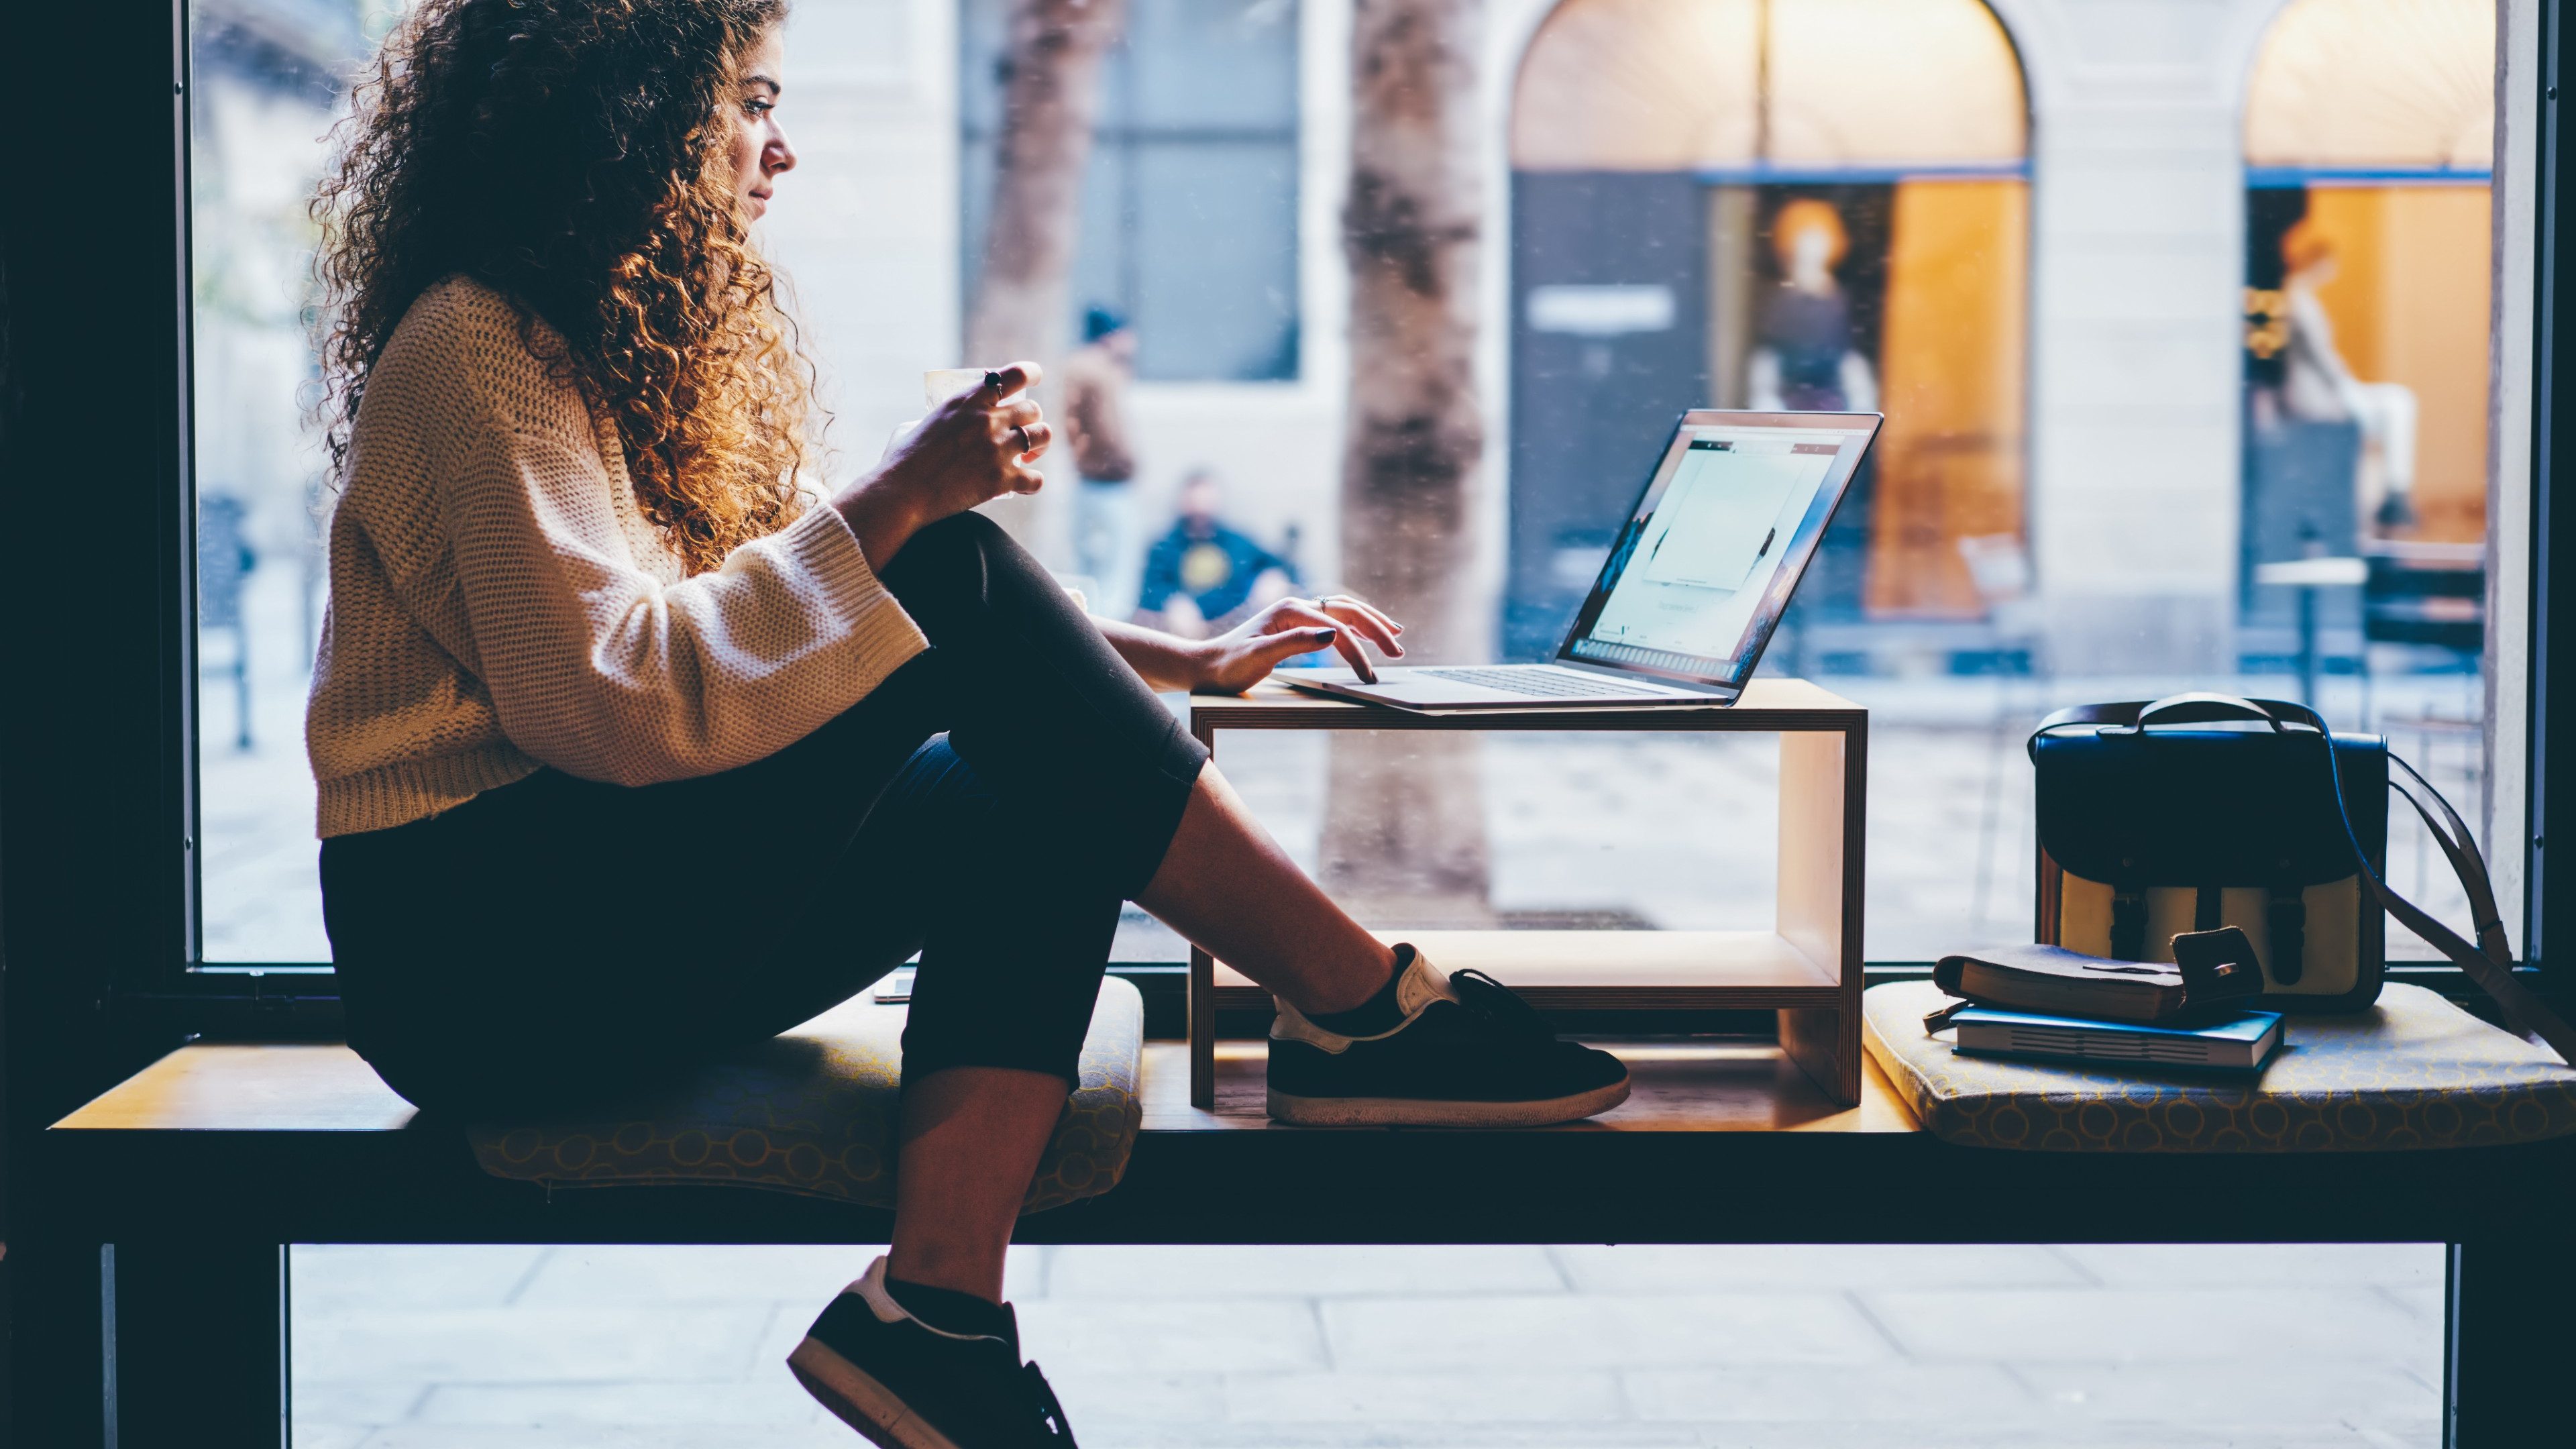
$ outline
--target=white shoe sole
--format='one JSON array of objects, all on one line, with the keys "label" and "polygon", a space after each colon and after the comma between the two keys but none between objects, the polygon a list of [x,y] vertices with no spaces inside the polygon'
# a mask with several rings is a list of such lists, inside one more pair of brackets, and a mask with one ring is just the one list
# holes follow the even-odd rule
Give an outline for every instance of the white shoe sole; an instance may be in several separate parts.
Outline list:
[{"label": "white shoe sole", "polygon": [[1267,1114],[1278,1121],[1311,1126],[1538,1127],[1580,1120],[1609,1110],[1629,1099],[1631,1083],[1625,1076],[1617,1082],[1585,1092],[1552,1099],[1498,1102],[1434,1099],[1293,1096],[1271,1087],[1267,1093]]},{"label": "white shoe sole", "polygon": [[788,1356],[788,1366],[805,1389],[837,1417],[882,1449],[961,1449],[955,1442],[926,1423],[897,1395],[824,1343],[809,1336]]}]

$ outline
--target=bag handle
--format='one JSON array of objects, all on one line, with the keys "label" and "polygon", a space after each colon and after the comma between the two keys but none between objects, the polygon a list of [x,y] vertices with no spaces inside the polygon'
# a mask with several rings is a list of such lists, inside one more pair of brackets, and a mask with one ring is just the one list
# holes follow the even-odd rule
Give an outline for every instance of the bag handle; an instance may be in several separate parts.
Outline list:
[{"label": "bag handle", "polygon": [[2138,734],[2153,726],[2222,721],[2264,722],[2276,733],[2287,733],[2286,726],[2298,723],[2325,735],[2328,730],[2320,717],[2304,706],[2286,701],[2249,698],[2204,691],[2186,691],[2155,700],[2078,705],[2060,709],[2046,716],[2035,729],[2026,748],[2035,762],[2038,737],[2059,728],[2087,724],[2104,726],[2103,733]]},{"label": "bag handle", "polygon": [[2390,888],[2375,868],[2352,823],[2337,752],[2323,718],[2302,704],[2190,691],[2154,701],[2081,705],[2055,711],[2040,722],[2027,747],[2035,763],[2038,738],[2054,729],[2084,724],[2107,726],[2104,732],[2141,733],[2151,724],[2241,720],[2266,720],[2276,733],[2289,734],[2286,725],[2305,726],[2323,746],[2340,820],[2363,881],[2381,908],[2460,967],[2494,1001],[2507,1028],[2528,1041],[2536,1037],[2571,1065],[2576,1065],[2576,1033],[2514,974],[2509,942],[2486,867],[2469,827],[2444,797],[2409,764],[2391,751],[2387,758],[2406,778],[2391,773],[2389,783],[2412,807],[2434,837],[2468,896],[2477,940],[2475,945]]}]

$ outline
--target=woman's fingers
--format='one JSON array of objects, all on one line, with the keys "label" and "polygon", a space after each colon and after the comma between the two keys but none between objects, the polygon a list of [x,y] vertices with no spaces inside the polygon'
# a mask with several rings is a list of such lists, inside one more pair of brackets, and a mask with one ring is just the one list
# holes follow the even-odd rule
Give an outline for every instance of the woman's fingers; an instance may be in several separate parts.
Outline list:
[{"label": "woman's fingers", "polygon": [[1320,602],[1291,598],[1274,605],[1266,628],[1275,629],[1292,624],[1329,627],[1335,630],[1334,645],[1363,682],[1375,682],[1374,665],[1369,661],[1363,639],[1391,657],[1400,657],[1404,650],[1394,641],[1391,623],[1363,605],[1349,609],[1355,602],[1336,598]]},{"label": "woman's fingers", "polygon": [[995,369],[988,375],[981,400],[988,405],[1035,386],[1043,377],[1043,370],[1037,362],[1024,360],[1010,363]]},{"label": "woman's fingers", "polygon": [[1006,406],[995,408],[993,415],[1004,428],[1015,426],[1034,426],[1043,418],[1043,408],[1036,402],[1025,397]]},{"label": "woman's fingers", "polygon": [[1348,663],[1362,683],[1375,683],[1377,677],[1373,663],[1368,659],[1365,647],[1353,629],[1343,628],[1335,631],[1333,642],[1337,650]]},{"label": "woman's fingers", "polygon": [[1287,599],[1273,605],[1258,625],[1260,644],[1264,647],[1281,638],[1301,641],[1301,647],[1289,650],[1288,654],[1307,652],[1326,642],[1332,643],[1363,681],[1374,682],[1375,674],[1362,646],[1353,636],[1353,631],[1314,604],[1302,599]]},{"label": "woman's fingers", "polygon": [[1302,627],[1261,636],[1254,641],[1253,653],[1267,670],[1288,659],[1312,652],[1334,642],[1340,633],[1337,629],[1327,627]]},{"label": "woman's fingers", "polygon": [[1291,629],[1309,628],[1340,629],[1339,622],[1314,604],[1302,599],[1289,598],[1272,605],[1257,627],[1265,635]]},{"label": "woman's fingers", "polygon": [[1362,682],[1376,682],[1375,669],[1355,628],[1345,626],[1320,606],[1302,600],[1284,601],[1276,618],[1294,619],[1300,624],[1321,626],[1332,630],[1332,643]]},{"label": "woman's fingers", "polygon": [[1390,657],[1402,657],[1404,650],[1395,637],[1401,628],[1380,612],[1362,602],[1341,596],[1335,596],[1323,601],[1319,606],[1328,616],[1350,627]]},{"label": "woman's fingers", "polygon": [[1366,601],[1352,596],[1337,594],[1320,601],[1320,606],[1338,617],[1346,617],[1355,622],[1362,620],[1370,621],[1389,638],[1404,632],[1404,626],[1385,613]]},{"label": "woman's fingers", "polygon": [[1381,654],[1394,660],[1404,658],[1404,646],[1396,642],[1396,631],[1387,628],[1384,619],[1372,619],[1364,614],[1351,616],[1335,608],[1332,614],[1342,626],[1376,646]]}]

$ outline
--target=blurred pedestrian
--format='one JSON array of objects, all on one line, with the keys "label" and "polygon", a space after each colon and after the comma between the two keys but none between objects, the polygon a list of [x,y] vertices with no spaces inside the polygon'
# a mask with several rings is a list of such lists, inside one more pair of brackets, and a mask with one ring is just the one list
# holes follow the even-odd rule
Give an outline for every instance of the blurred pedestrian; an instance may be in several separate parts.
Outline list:
[{"label": "blurred pedestrian", "polygon": [[201,632],[230,631],[234,641],[230,664],[224,671],[232,677],[236,706],[236,749],[253,750],[253,695],[249,657],[249,634],[242,601],[249,578],[260,558],[249,539],[246,503],[230,492],[209,491],[199,499],[197,540],[198,556],[199,625]]},{"label": "blurred pedestrian", "polygon": [[1128,410],[1128,392],[1133,379],[1136,337],[1124,316],[1104,306],[1092,306],[1084,319],[1084,345],[1066,358],[1063,370],[1065,435],[1079,474],[1073,527],[1075,571],[1091,579],[1105,617],[1125,614],[1136,577],[1133,483],[1136,468]]}]

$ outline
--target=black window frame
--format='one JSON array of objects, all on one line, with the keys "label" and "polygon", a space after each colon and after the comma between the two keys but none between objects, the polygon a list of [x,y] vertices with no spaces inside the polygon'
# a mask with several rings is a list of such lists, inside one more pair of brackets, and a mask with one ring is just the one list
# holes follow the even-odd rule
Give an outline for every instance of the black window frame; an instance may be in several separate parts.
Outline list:
[{"label": "black window frame", "polygon": [[[114,158],[107,170],[67,195],[58,151],[27,145],[8,148],[0,300],[0,518],[41,521],[55,543],[10,550],[0,628],[0,1002],[6,1023],[6,1103],[13,1128],[74,1105],[118,1069],[191,1034],[328,1037],[339,1029],[336,975],[312,963],[203,963],[197,949],[195,621],[188,227],[188,56],[185,0],[93,0],[87,7],[0,7],[0,75],[25,137],[47,133],[54,90],[45,57],[84,55],[83,152]],[[2545,951],[2551,927],[2576,941],[2576,871],[2547,872],[2543,847],[2552,811],[2576,820],[2576,772],[2548,773],[2547,755],[2576,709],[2550,710],[2551,666],[2576,653],[2576,622],[2550,627],[2560,601],[2549,559],[2576,543],[2576,512],[2551,508],[2557,419],[2576,419],[2576,384],[2556,362],[2559,260],[2574,246],[2556,204],[2571,162],[2559,142],[2555,86],[2568,40],[2550,0],[2540,16],[2549,89],[2542,99],[2534,309],[2533,474],[2531,586],[2529,822],[2523,965],[2553,997],[2576,996],[2576,949],[2554,970]],[[1179,964],[1126,962],[1115,969],[1137,980],[1178,1019]],[[2391,973],[2474,1001],[2477,992],[2451,967],[2395,965]],[[1924,963],[1871,962],[1872,981],[1920,974]]]}]

